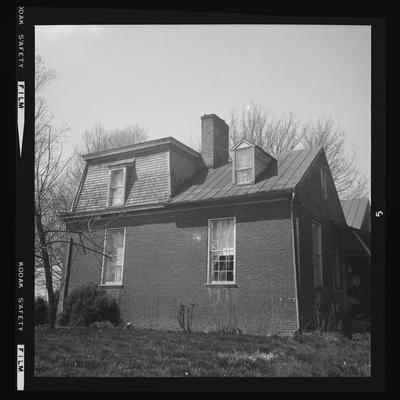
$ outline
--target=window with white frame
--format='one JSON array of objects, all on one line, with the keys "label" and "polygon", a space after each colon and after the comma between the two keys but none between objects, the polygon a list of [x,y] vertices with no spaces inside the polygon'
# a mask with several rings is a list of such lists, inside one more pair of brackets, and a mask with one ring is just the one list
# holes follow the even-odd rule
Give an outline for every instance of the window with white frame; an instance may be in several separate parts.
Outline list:
[{"label": "window with white frame", "polygon": [[313,264],[313,268],[314,286],[323,286],[323,281],[322,258],[322,254],[321,231],[321,225],[313,220],[312,223],[312,246]]},{"label": "window with white frame", "polygon": [[327,172],[325,169],[321,169],[321,181],[322,195],[324,199],[326,199],[328,198],[327,181]]},{"label": "window with white frame", "polygon": [[105,230],[104,255],[103,259],[102,284],[122,284],[122,278],[124,258],[125,236],[125,228],[114,228]]},{"label": "window with white frame", "polygon": [[125,190],[125,182],[126,168],[121,168],[117,169],[110,169],[109,188],[109,193],[108,202],[109,206],[116,206],[124,204]]},{"label": "window with white frame", "polygon": [[253,159],[252,155],[254,150],[250,147],[248,148],[239,149],[235,151],[235,180],[236,184],[245,184],[252,183],[253,179]]},{"label": "window with white frame", "polygon": [[335,243],[335,248],[333,260],[332,277],[332,281],[333,289],[336,290],[342,290],[342,277],[341,268],[340,257],[338,239],[336,236]]},{"label": "window with white frame", "polygon": [[208,278],[208,283],[235,283],[235,238],[236,234],[235,229],[235,218],[225,218],[223,219],[213,219],[209,220],[209,255]]}]

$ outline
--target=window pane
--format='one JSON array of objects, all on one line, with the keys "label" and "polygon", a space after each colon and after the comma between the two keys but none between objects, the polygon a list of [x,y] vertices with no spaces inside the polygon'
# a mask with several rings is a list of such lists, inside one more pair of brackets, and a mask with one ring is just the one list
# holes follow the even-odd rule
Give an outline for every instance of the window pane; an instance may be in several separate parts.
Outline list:
[{"label": "window pane", "polygon": [[112,187],[110,190],[110,205],[118,205],[123,204],[123,188],[121,187],[113,189]]},{"label": "window pane", "polygon": [[321,226],[315,223],[312,223],[312,242],[313,260],[314,282],[317,285],[322,285],[322,274],[321,253],[320,232]]},{"label": "window pane", "polygon": [[232,219],[223,220],[211,221],[211,250],[214,251],[216,250],[223,251],[225,255],[233,254],[234,244],[234,220]]},{"label": "window pane", "polygon": [[218,272],[219,268],[219,263],[217,262],[213,262],[212,265],[212,271],[214,272]]},{"label": "window pane", "polygon": [[227,281],[232,282],[233,282],[233,272],[227,272]]},{"label": "window pane", "polygon": [[117,187],[122,186],[123,182],[123,170],[120,170],[116,171],[112,171],[111,174],[111,178],[110,187],[113,188]]},{"label": "window pane", "polygon": [[236,171],[236,183],[239,184],[251,183],[252,179],[252,170],[250,169],[245,169],[247,170]]},{"label": "window pane", "polygon": [[109,263],[106,269],[105,278],[105,282],[115,282],[114,273],[114,269]]},{"label": "window pane", "polygon": [[123,229],[114,230],[113,228],[113,230],[109,230],[108,229],[107,234],[108,252],[112,255],[122,254],[123,249],[124,233]]},{"label": "window pane", "polygon": [[252,168],[252,148],[248,148],[246,149],[240,149],[236,151],[236,170],[250,168]]},{"label": "window pane", "polygon": [[115,282],[121,282],[122,278],[122,265],[119,265],[114,267],[114,276]]}]

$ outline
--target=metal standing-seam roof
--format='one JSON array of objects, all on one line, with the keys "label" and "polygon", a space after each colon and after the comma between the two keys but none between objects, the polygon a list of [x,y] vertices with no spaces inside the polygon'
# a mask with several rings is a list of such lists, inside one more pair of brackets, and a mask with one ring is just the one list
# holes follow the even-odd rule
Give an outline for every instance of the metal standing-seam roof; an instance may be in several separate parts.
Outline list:
[{"label": "metal standing-seam roof", "polygon": [[179,193],[169,203],[183,203],[213,199],[219,199],[265,192],[288,190],[294,188],[307,171],[313,161],[322,149],[322,146],[316,147],[298,150],[281,154],[277,159],[277,174],[272,173],[268,168],[257,180],[254,184],[242,185],[233,184],[232,179],[232,163],[230,162],[220,167],[213,169],[205,169],[196,173]]},{"label": "metal standing-seam roof", "polygon": [[357,198],[350,200],[341,200],[342,209],[345,216],[346,222],[348,226],[358,229],[361,229],[364,221],[365,216],[368,211],[369,207],[369,198]]}]

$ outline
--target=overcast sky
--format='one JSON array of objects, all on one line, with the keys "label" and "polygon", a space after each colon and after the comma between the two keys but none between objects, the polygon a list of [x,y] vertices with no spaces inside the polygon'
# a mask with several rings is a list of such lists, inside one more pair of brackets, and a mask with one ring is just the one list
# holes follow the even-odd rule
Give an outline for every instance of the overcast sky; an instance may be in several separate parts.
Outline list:
[{"label": "overcast sky", "polygon": [[120,128],[137,123],[147,129],[150,139],[172,136],[189,145],[200,136],[200,115],[214,113],[229,122],[229,109],[243,109],[253,100],[276,114],[293,111],[302,122],[315,121],[320,117],[330,117],[345,130],[348,138],[347,148],[356,150],[359,169],[370,175],[370,110],[371,72],[370,26],[248,25],[146,25],[108,25],[94,26],[35,26],[36,53],[41,55],[46,65],[56,71],[58,78],[42,91],[58,124],[66,123],[70,129],[65,149],[68,153],[79,141],[82,133],[99,120],[107,129]]}]

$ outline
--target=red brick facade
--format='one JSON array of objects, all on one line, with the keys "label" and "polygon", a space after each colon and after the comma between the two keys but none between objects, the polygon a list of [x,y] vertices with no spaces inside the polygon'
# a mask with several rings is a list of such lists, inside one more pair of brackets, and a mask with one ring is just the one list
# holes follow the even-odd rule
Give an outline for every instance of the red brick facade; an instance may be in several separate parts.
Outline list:
[{"label": "red brick facade", "polygon": [[[299,306],[302,329],[311,322],[315,297],[318,292],[322,294],[324,300],[329,308],[331,303],[340,303],[344,294],[344,291],[333,290],[332,277],[333,260],[335,253],[335,232],[332,228],[332,222],[344,226],[345,222],[343,213],[333,180],[331,176],[325,155],[322,151],[320,155],[315,161],[297,190],[294,205],[294,213],[298,226],[295,230],[297,246],[297,257],[299,276]],[[313,220],[321,225],[322,241],[322,254],[323,288],[314,288],[312,257],[312,233],[311,226]],[[328,171],[327,178],[327,199],[323,198],[321,183],[321,169]],[[343,279],[345,276],[342,258],[341,265]],[[345,288],[345,281],[341,287]]]},{"label": "red brick facade", "polygon": [[[180,303],[196,303],[193,325],[195,330],[239,329],[243,332],[263,334],[276,333],[294,333],[300,326],[305,327],[311,318],[315,293],[320,290],[327,298],[339,298],[343,293],[332,290],[331,273],[334,250],[334,238],[330,223],[344,224],[344,218],[332,179],[328,173],[328,200],[322,198],[320,170],[327,167],[325,155],[322,151],[312,165],[296,191],[292,215],[290,194],[281,195],[282,200],[264,201],[252,204],[211,206],[188,210],[156,212],[92,221],[89,225],[92,230],[90,237],[102,248],[104,237],[104,228],[126,227],[125,252],[122,287],[106,289],[118,299],[123,320],[138,326],[166,329],[179,329],[177,318]],[[208,218],[236,217],[236,287],[215,287],[207,284]],[[69,291],[88,282],[100,284],[101,278],[102,256],[89,251],[85,253],[75,251],[70,277]],[[315,290],[313,283],[311,228],[311,220],[319,222],[322,228],[322,235],[324,288]],[[81,226],[68,225],[71,231],[87,231],[87,219]],[[293,240],[296,245],[294,255]]]},{"label": "red brick facade", "polygon": [[[180,302],[197,303],[193,325],[193,329],[212,330],[221,327],[255,333],[293,332],[297,330],[297,314],[295,294],[293,256],[291,240],[290,201],[286,200],[231,207],[217,207],[116,219],[106,227],[127,227],[123,279],[123,288],[111,289],[111,293],[118,296],[123,319],[139,326],[174,329],[180,328],[176,319]],[[236,216],[236,287],[225,289],[207,285],[208,219]],[[70,290],[85,283],[100,283],[101,267],[101,257],[97,258],[92,252],[76,254],[71,271]],[[94,235],[99,244],[103,241],[104,230],[100,229]]]}]

